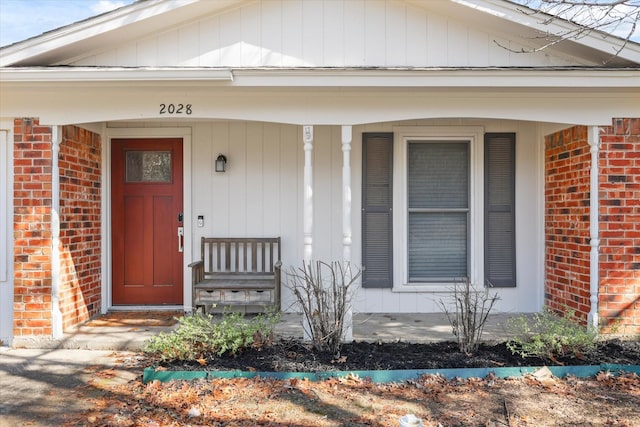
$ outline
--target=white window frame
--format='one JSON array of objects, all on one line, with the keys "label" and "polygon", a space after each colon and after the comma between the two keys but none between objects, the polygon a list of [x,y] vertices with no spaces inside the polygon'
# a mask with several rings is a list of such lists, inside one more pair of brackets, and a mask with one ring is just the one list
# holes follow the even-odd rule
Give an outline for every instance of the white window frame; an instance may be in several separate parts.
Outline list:
[{"label": "white window frame", "polygon": [[453,282],[408,282],[408,252],[407,231],[408,223],[407,176],[408,170],[407,159],[408,141],[469,141],[469,169],[469,226],[468,259],[469,278],[472,283],[479,283],[484,274],[483,255],[484,240],[483,236],[484,152],[484,128],[480,126],[421,126],[417,127],[394,127],[394,134],[393,187],[393,232],[394,238],[393,249],[394,253],[393,270],[393,292],[447,292],[452,290]]}]

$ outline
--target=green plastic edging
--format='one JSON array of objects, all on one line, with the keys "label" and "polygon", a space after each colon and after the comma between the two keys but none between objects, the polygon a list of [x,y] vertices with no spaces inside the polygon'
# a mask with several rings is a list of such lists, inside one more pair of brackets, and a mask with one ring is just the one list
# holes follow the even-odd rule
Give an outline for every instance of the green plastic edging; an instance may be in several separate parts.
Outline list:
[{"label": "green plastic edging", "polygon": [[[532,373],[543,367],[531,366],[527,367],[475,368],[430,369],[414,370],[380,370],[358,371],[339,371],[312,373],[308,372],[268,372],[228,371],[157,371],[152,367],[144,369],[143,376],[143,384],[156,380],[163,382],[175,380],[189,380],[205,378],[217,379],[244,378],[301,379],[307,379],[311,381],[319,381],[331,378],[347,377],[351,375],[361,378],[368,378],[375,383],[385,383],[416,379],[423,375],[433,375],[438,374],[448,379],[457,378],[483,378],[491,374],[500,378],[517,377]],[[595,376],[600,371],[640,373],[640,365],[600,364],[602,365],[572,366],[551,366],[547,367],[555,377],[563,378],[569,375],[583,378]]]}]

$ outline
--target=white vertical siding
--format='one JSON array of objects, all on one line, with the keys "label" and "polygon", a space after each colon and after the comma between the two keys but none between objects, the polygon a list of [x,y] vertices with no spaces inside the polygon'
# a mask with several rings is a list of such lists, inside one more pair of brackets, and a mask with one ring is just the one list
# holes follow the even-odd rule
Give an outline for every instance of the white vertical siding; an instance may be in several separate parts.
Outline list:
[{"label": "white vertical siding", "polygon": [[200,66],[207,67],[216,67],[221,65],[220,34],[219,16],[215,16],[201,21],[198,29],[199,31],[198,37],[200,42]]},{"label": "white vertical siding", "polygon": [[345,59],[344,65],[358,67],[366,65],[367,63],[365,55],[365,41],[366,33],[365,29],[367,26],[364,18],[354,19],[354,17],[363,17],[365,12],[365,0],[353,0],[355,1],[345,2],[343,8],[346,20],[348,20],[348,25],[344,25],[344,38],[343,42]]},{"label": "white vertical siding", "polygon": [[[536,54],[518,54],[499,46],[495,41],[513,50],[528,46],[533,41],[522,38],[517,34],[506,36],[500,28],[490,26],[477,17],[447,15],[437,9],[442,3],[436,0],[419,4],[400,0],[263,0],[243,3],[240,7],[217,12],[192,22],[102,51],[91,52],[68,62],[74,65],[112,66],[184,66],[277,67],[311,66],[316,67],[422,67],[565,65],[581,64],[580,60],[569,57],[550,48]],[[471,12],[461,7],[462,14]]]},{"label": "white vertical siding", "polygon": [[302,3],[302,33],[294,36],[302,38],[302,57],[303,61],[309,64],[323,64],[323,50],[324,46],[323,31],[324,16],[323,11],[323,0],[307,0]]},{"label": "white vertical siding", "polygon": [[[302,208],[302,141],[300,127],[268,123],[231,121],[213,121],[192,123],[193,132],[192,169],[192,189],[194,234],[192,243],[194,256],[199,259],[200,249],[199,245],[201,236],[244,237],[261,237],[280,236],[282,240],[282,257],[286,268],[301,265],[302,253],[302,226],[301,222]],[[221,152],[228,157],[227,173],[214,173],[214,161]],[[199,229],[196,225],[197,215],[204,215],[205,227]],[[283,306],[287,307],[292,300],[286,291],[283,296]],[[332,149],[328,143],[325,148],[321,152]]]},{"label": "white vertical siding", "polygon": [[[233,121],[179,123],[192,128],[192,214],[193,232],[192,249],[195,259],[200,257],[200,236],[282,236],[282,258],[285,270],[301,266],[303,248],[302,211],[302,189],[304,158],[301,129],[297,126],[272,123]],[[353,234],[352,261],[359,265],[361,261],[361,212],[362,132],[392,132],[400,126],[482,126],[486,132],[516,132],[516,203],[517,287],[496,289],[500,296],[497,311],[536,311],[540,309],[543,265],[540,247],[542,204],[543,167],[541,157],[541,139],[535,123],[502,120],[441,119],[378,123],[354,127],[351,154],[352,186],[352,230]],[[329,261],[342,260],[342,167],[341,130],[339,126],[315,126],[313,158],[314,206],[314,258]],[[355,312],[440,312],[438,302],[446,294],[429,292],[394,292],[388,289],[360,289],[355,300]],[[228,157],[227,173],[214,173],[214,161],[220,152]],[[285,288],[283,292],[283,308],[289,308],[294,299]],[[204,215],[205,228],[197,228],[197,215]],[[140,123],[118,123],[110,126],[141,126]],[[165,122],[166,126],[176,126],[175,122]],[[157,128],[160,123],[147,123]]]},{"label": "white vertical siding", "polygon": [[332,126],[314,126],[313,169],[313,206],[314,210],[313,227],[313,258],[328,261],[334,259],[334,253],[332,252],[333,242],[336,236],[336,225],[333,221],[333,214],[334,210],[340,211],[341,201],[337,202],[336,196],[332,191],[334,160],[332,156],[332,148],[337,143],[333,139]]},{"label": "white vertical siding", "polygon": [[262,64],[268,66],[279,67],[283,65],[283,54],[282,50],[283,42],[283,34],[284,28],[283,23],[282,4],[282,0],[274,0],[276,7],[261,7],[261,36],[262,56]]}]

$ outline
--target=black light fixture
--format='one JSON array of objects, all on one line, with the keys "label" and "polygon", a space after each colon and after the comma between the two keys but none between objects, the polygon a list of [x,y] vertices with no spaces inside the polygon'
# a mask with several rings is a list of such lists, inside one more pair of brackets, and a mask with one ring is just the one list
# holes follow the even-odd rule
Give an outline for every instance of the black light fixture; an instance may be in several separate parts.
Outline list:
[{"label": "black light fixture", "polygon": [[220,153],[216,160],[215,165],[215,171],[218,172],[225,172],[226,170],[227,157]]}]

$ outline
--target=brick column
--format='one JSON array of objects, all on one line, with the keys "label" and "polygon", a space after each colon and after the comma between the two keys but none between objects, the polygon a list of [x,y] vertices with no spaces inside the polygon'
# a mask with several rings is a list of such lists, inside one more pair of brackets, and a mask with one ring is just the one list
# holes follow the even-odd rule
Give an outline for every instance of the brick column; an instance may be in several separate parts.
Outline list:
[{"label": "brick column", "polygon": [[590,149],[587,139],[587,128],[582,126],[571,128],[545,137],[545,277],[545,304],[554,311],[562,312],[566,306],[574,310],[579,317],[585,321],[590,309],[589,297],[590,257],[589,211],[590,193]]},{"label": "brick column", "polygon": [[[27,118],[14,120],[14,334],[15,338],[35,336],[50,338],[54,336],[52,312],[53,307],[52,256],[53,233],[52,226],[52,127],[39,125],[38,119]],[[58,158],[60,194],[59,213],[60,231],[58,243],[59,283],[58,299],[63,331],[99,313],[101,302],[101,203],[102,191],[101,178],[102,168],[100,136],[75,126],[63,126]]]},{"label": "brick column", "polygon": [[604,330],[611,330],[612,325],[617,328],[617,332],[635,334],[640,333],[640,118],[632,119],[613,119],[613,125],[601,129],[600,174],[599,182],[600,188],[600,293],[599,298],[601,325]]},{"label": "brick column", "polygon": [[101,176],[102,170],[101,147],[101,139],[99,135],[75,126],[64,126],[59,161],[60,174],[61,274],[60,307],[63,317],[63,330],[67,329],[98,314],[101,306],[101,241],[101,209],[102,187]]},{"label": "brick column", "polygon": [[[599,173],[599,263],[598,312],[601,331],[607,332],[614,330],[619,333],[636,334],[640,332],[640,118],[628,119],[613,119],[613,125],[600,128]],[[589,228],[590,200],[590,157],[586,126],[578,126],[547,136],[545,142],[545,305],[558,312],[563,312],[565,307],[573,309],[585,321],[590,308]]]},{"label": "brick column", "polygon": [[26,118],[14,121],[14,271],[14,336],[52,336],[51,320],[51,141],[51,128],[39,125],[38,119]]}]

